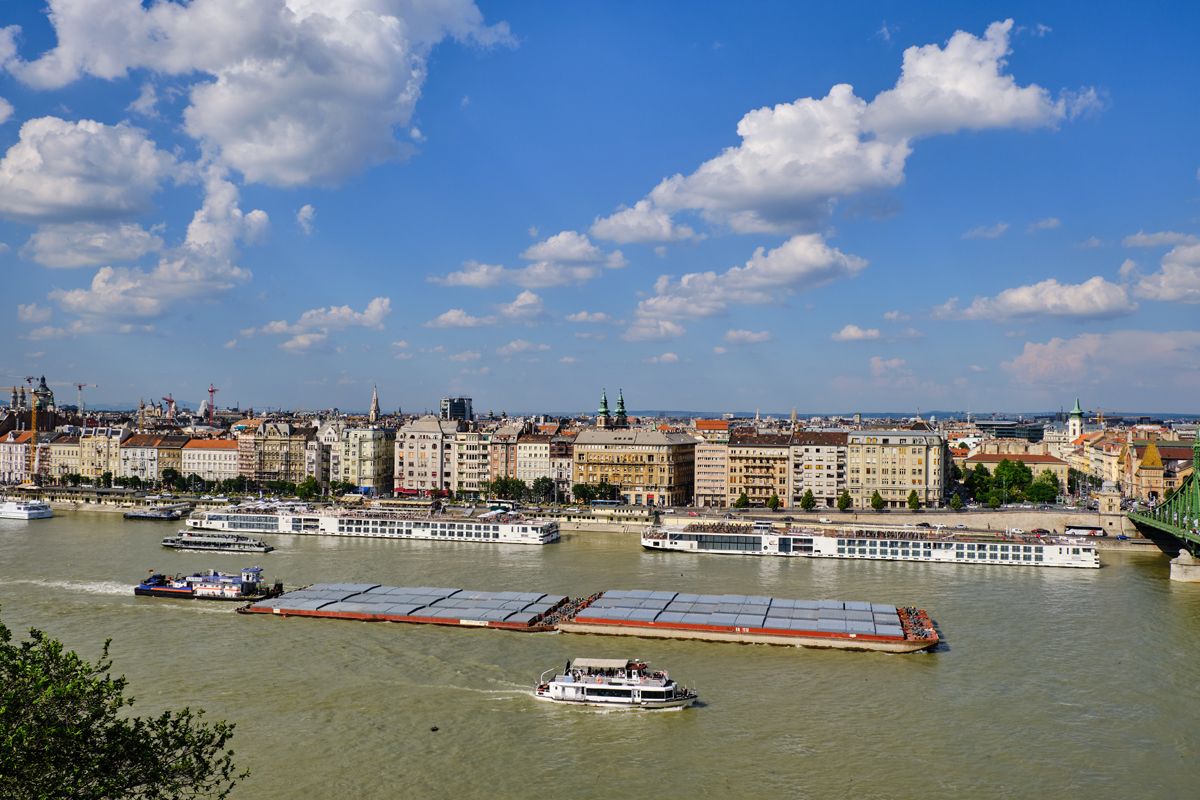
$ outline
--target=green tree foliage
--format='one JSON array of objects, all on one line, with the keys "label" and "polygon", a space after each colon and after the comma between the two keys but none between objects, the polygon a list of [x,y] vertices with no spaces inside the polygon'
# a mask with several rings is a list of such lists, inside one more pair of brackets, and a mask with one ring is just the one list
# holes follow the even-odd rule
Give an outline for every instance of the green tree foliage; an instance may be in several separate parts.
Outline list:
[{"label": "green tree foliage", "polygon": [[982,464],[978,464],[966,473],[963,482],[970,498],[979,501],[984,500],[991,489],[992,481],[992,476],[988,469]]},{"label": "green tree foliage", "polygon": [[876,511],[880,511],[884,508],[885,502],[879,492],[875,491],[872,496],[870,503],[872,508]]},{"label": "green tree foliage", "polygon": [[486,492],[491,499],[501,499],[515,501],[525,500],[529,493],[529,488],[525,482],[515,477],[500,477],[486,484]]},{"label": "green tree foliage", "polygon": [[984,500],[988,508],[995,509],[999,508],[1002,502],[1002,495],[1001,491],[997,489],[990,490],[984,499]]},{"label": "green tree foliage", "polygon": [[309,476],[296,486],[296,495],[304,500],[310,500],[317,496],[320,492],[320,487],[314,476]]},{"label": "green tree foliage", "polygon": [[777,511],[781,507],[782,503],[777,494],[772,494],[767,500],[766,504],[769,509],[773,511]]},{"label": "green tree foliage", "polygon": [[135,701],[125,696],[126,678],[112,678],[107,641],[99,661],[93,665],[37,629],[30,631],[30,640],[14,645],[12,632],[0,621],[0,797],[22,800],[129,798],[135,800],[171,800],[175,798],[228,797],[235,785],[249,773],[236,773],[232,750],[226,749],[235,727],[227,722],[205,723],[202,711],[166,711],[154,717],[134,717],[128,711]]},{"label": "green tree foliage", "polygon": [[920,509],[921,505],[918,494],[915,489],[910,491],[907,501],[908,508],[912,511],[916,511]]},{"label": "green tree foliage", "polygon": [[853,503],[853,501],[848,491],[849,490],[844,490],[842,494],[838,497],[837,504],[838,510],[844,512],[850,509]]},{"label": "green tree foliage", "polygon": [[583,483],[578,483],[573,485],[572,490],[572,494],[576,501],[585,504],[589,503],[596,498],[595,487],[589,484]]},{"label": "green tree foliage", "polygon": [[951,509],[957,511],[961,510],[963,506],[963,502],[961,496],[957,494],[953,494],[949,502]]},{"label": "green tree foliage", "polygon": [[531,496],[536,502],[547,503],[553,502],[555,495],[555,483],[553,479],[545,476],[534,479],[530,491]]},{"label": "green tree foliage", "polygon": [[1050,503],[1056,500],[1060,491],[1060,483],[1051,470],[1043,470],[1031,484],[1026,491],[1026,496],[1032,501],[1040,503]]},{"label": "green tree foliage", "polygon": [[1018,461],[1012,461],[1005,459],[997,465],[993,476],[992,489],[1000,488],[1002,495],[1006,496],[1009,502],[1022,500],[1033,479],[1032,472],[1029,467]]},{"label": "green tree foliage", "polygon": [[106,471],[101,475],[100,483],[103,488],[111,488],[113,484],[113,475],[110,471]]},{"label": "green tree foliage", "polygon": [[734,508],[743,509],[748,508],[750,504],[748,496],[744,491],[738,497],[733,505]]},{"label": "green tree foliage", "polygon": [[816,505],[815,497],[811,489],[807,489],[801,499],[800,504],[801,509],[807,512],[812,511]]}]

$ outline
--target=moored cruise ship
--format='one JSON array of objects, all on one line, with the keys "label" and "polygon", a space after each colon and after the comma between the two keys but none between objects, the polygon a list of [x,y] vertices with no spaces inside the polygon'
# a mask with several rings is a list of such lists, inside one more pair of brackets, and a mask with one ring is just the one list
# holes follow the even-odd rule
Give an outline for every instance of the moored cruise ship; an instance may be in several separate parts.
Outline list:
[{"label": "moored cruise ship", "polygon": [[927,532],[921,529],[902,529],[871,526],[848,526],[826,530],[793,527],[777,532],[770,523],[757,522],[752,525],[723,522],[697,522],[684,525],[653,528],[641,536],[645,549],[703,553],[910,561],[944,563],[1052,567],[1098,568],[1100,564],[1095,546],[1078,538],[1019,534],[997,534],[985,536],[966,536],[945,531]]},{"label": "moored cruise ship", "polygon": [[228,532],[263,534],[301,534],[486,543],[543,545],[560,540],[559,524],[554,520],[533,519],[515,513],[487,512],[476,517],[455,517],[447,515],[373,509],[314,509],[309,507],[262,508],[255,506],[240,506],[204,511],[190,517],[186,522],[190,528]]}]

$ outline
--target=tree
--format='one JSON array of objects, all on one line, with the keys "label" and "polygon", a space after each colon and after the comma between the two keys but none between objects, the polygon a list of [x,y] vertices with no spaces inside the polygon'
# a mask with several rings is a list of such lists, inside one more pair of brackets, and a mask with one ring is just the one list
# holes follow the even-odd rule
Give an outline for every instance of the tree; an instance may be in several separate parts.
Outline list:
[{"label": "tree", "polygon": [[815,497],[811,489],[807,489],[801,499],[800,504],[801,509],[807,512],[811,511],[815,508],[816,502]]},{"label": "tree", "polygon": [[1050,503],[1056,500],[1060,491],[1060,484],[1053,472],[1047,469],[1042,472],[1030,485],[1026,492],[1028,498],[1032,501],[1042,503]]},{"label": "tree", "polygon": [[949,502],[952,510],[957,511],[962,510],[963,504],[962,498],[957,494],[953,494]]},{"label": "tree", "polygon": [[872,509],[879,511],[884,508],[885,503],[879,492],[875,491],[870,501]]},{"label": "tree", "polygon": [[994,474],[992,484],[993,489],[999,487],[1005,496],[1014,500],[1020,500],[1034,479],[1030,467],[1018,461],[1012,461],[1005,459],[997,465]]},{"label": "tree", "polygon": [[912,489],[908,497],[907,502],[908,508],[912,511],[916,511],[920,509],[921,505],[920,499],[916,490]]},{"label": "tree", "polygon": [[549,503],[553,501],[555,494],[556,488],[554,480],[548,476],[539,477],[534,480],[530,489],[530,494],[535,501],[543,503]]},{"label": "tree", "polygon": [[848,490],[843,490],[843,493],[838,498],[837,503],[837,507],[839,511],[845,512],[852,506],[853,502]]},{"label": "tree", "polygon": [[1002,494],[1000,490],[993,489],[986,495],[985,500],[987,506],[992,509],[996,509],[1000,507],[1002,500]]},{"label": "tree", "polygon": [[734,508],[742,509],[749,508],[750,502],[747,494],[743,491],[738,497],[733,505]]},{"label": "tree", "polygon": [[768,499],[766,503],[768,508],[773,511],[777,511],[781,507],[782,503],[778,495],[773,493]]},{"label": "tree", "polygon": [[0,739],[4,744],[4,767],[0,771],[0,796],[7,798],[52,798],[161,800],[207,796],[225,798],[249,772],[236,773],[232,750],[226,749],[235,726],[220,720],[210,725],[202,720],[204,712],[186,708],[150,717],[133,717],[128,711],[135,701],[125,696],[126,678],[110,676],[109,642],[105,643],[100,659],[93,665],[38,629],[30,630],[30,640],[14,645],[11,631],[0,621]]},{"label": "tree", "polygon": [[578,483],[573,485],[572,490],[573,497],[580,503],[587,504],[596,498],[595,488],[592,485],[584,483]]},{"label": "tree", "polygon": [[320,487],[314,476],[309,476],[296,486],[296,492],[297,496],[304,500],[309,500],[315,497],[319,493]]},{"label": "tree", "polygon": [[113,474],[109,471],[105,471],[102,475],[100,480],[101,484],[104,488],[111,488],[113,484]]}]

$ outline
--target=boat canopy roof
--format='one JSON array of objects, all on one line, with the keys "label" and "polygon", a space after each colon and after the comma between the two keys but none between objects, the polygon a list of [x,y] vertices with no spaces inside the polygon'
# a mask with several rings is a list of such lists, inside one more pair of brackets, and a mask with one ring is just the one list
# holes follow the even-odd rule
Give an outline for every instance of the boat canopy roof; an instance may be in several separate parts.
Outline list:
[{"label": "boat canopy roof", "polygon": [[572,661],[572,667],[579,669],[625,669],[631,662],[627,659],[609,659],[587,658],[577,658]]}]

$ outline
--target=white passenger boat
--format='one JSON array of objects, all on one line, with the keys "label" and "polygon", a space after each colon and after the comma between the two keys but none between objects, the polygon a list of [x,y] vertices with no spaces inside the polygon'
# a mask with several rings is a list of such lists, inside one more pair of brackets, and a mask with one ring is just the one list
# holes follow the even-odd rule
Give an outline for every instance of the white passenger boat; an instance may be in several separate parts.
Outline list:
[{"label": "white passenger boat", "polygon": [[53,516],[52,508],[48,503],[40,500],[28,500],[19,499],[15,500],[3,500],[0,504],[0,519],[19,519],[24,520],[48,518]]},{"label": "white passenger boat", "polygon": [[1099,568],[1100,564],[1095,545],[1080,538],[1012,533],[983,536],[963,536],[953,532],[855,525],[829,529],[795,528],[776,530],[770,523],[757,522],[753,524],[699,522],[684,525],[654,528],[642,534],[642,546],[649,550],[665,550],[703,553],[853,559],[916,561],[922,562],[1046,567]]},{"label": "white passenger boat", "polygon": [[189,518],[186,523],[190,528],[228,532],[263,534],[275,533],[432,540],[483,543],[543,545],[560,540],[559,524],[552,520],[530,518],[520,514],[497,511],[484,513],[476,517],[457,517],[448,515],[377,509],[317,509],[291,506],[278,508],[250,505],[202,511]]},{"label": "white passenger boat", "polygon": [[651,669],[647,663],[638,660],[577,658],[567,663],[564,671],[548,670],[543,673],[534,689],[535,699],[561,703],[623,709],[657,709],[680,708],[692,705],[698,698],[696,691],[677,684],[665,671]]},{"label": "white passenger boat", "polygon": [[174,549],[193,551],[248,552],[265,553],[273,551],[275,548],[260,541],[246,536],[220,533],[214,534],[197,533],[183,529],[174,537],[162,538],[162,546]]}]

